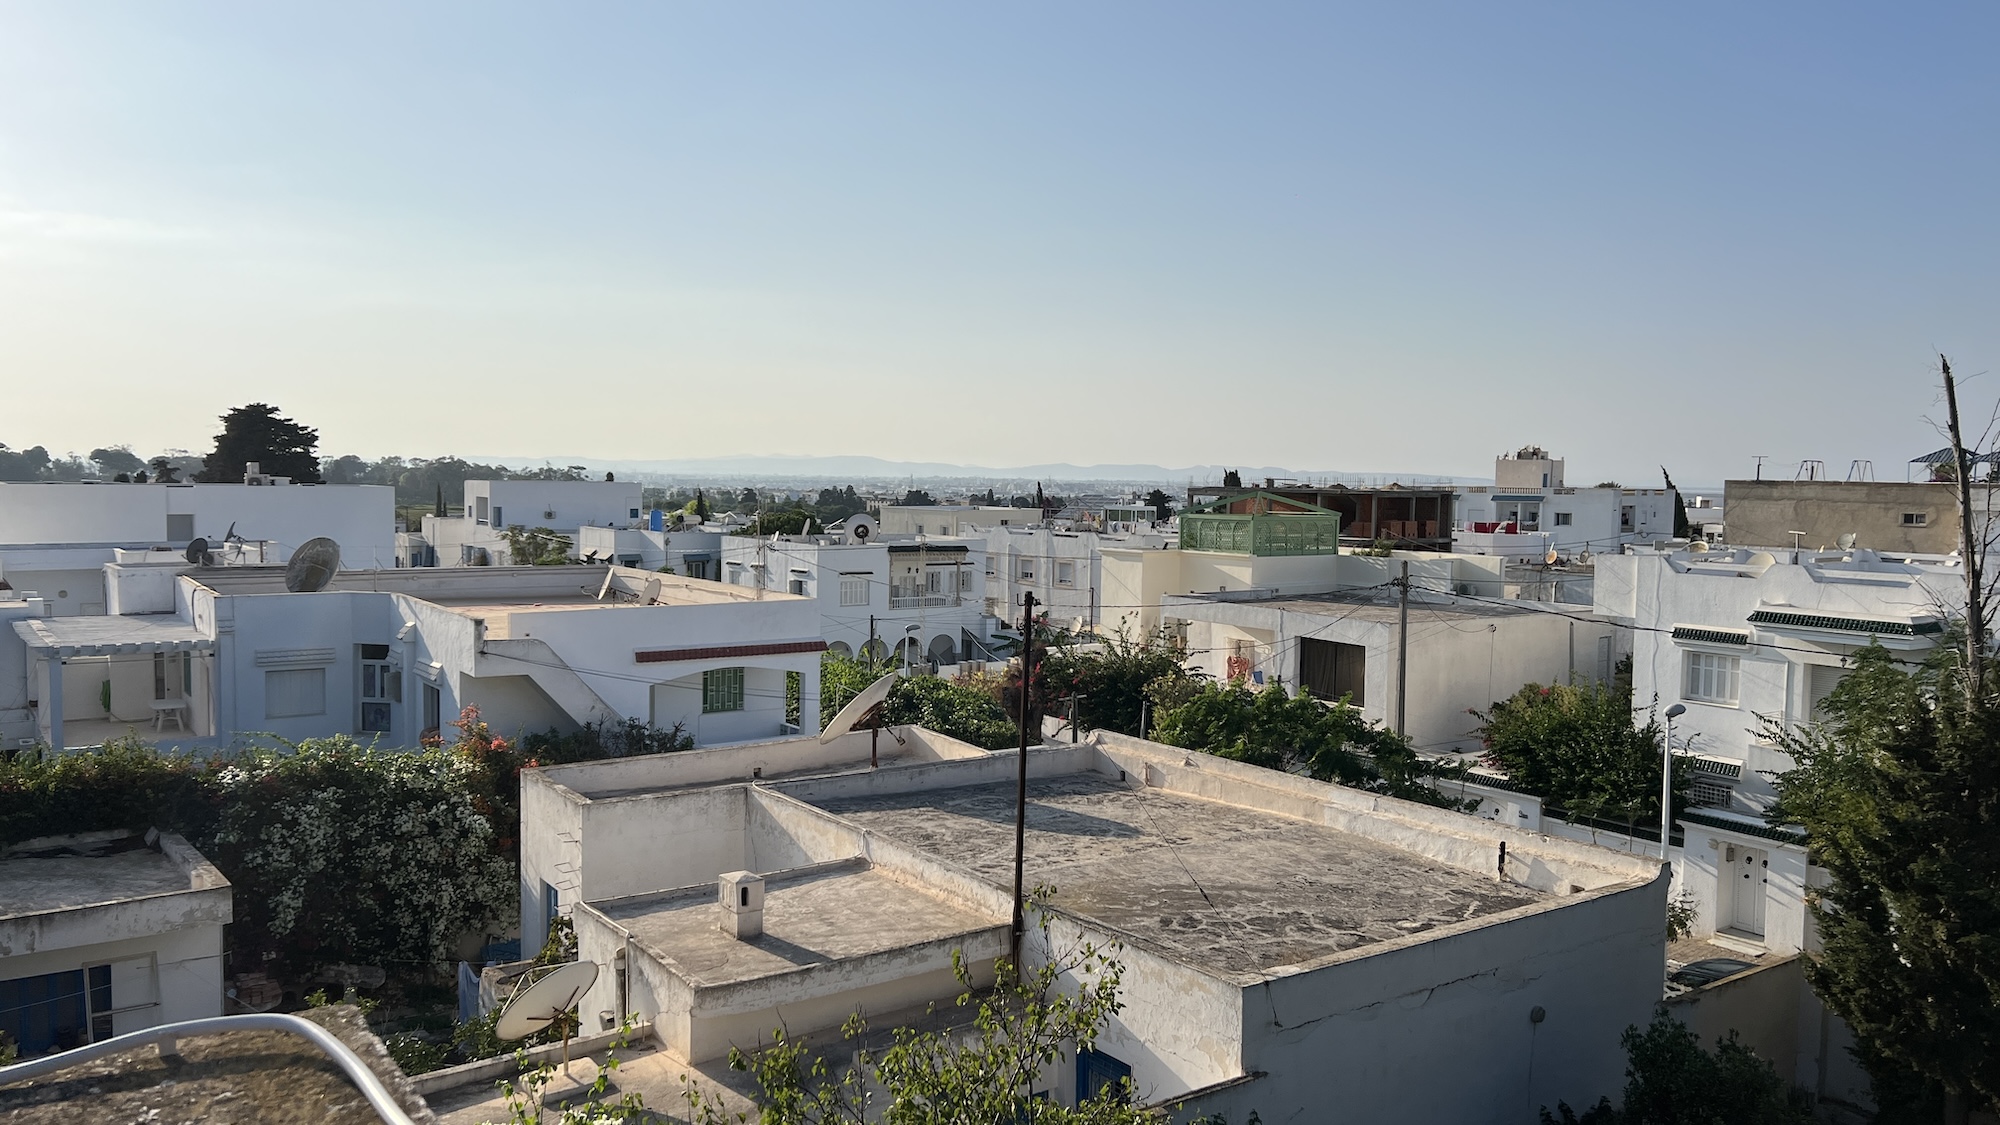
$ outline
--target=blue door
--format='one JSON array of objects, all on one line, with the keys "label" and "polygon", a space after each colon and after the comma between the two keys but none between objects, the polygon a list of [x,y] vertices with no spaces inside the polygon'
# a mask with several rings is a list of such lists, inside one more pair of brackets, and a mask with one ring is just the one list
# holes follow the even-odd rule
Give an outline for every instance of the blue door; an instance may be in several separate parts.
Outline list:
[{"label": "blue door", "polygon": [[85,974],[82,970],[0,981],[0,1031],[17,1045],[22,1058],[37,1056],[55,1049],[71,1049],[90,1040]]}]

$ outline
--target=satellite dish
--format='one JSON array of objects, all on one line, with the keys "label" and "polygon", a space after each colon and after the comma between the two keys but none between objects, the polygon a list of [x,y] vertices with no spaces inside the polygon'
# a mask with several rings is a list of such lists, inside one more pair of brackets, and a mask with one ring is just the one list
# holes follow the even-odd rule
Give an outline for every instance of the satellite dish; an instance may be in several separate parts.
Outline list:
[{"label": "satellite dish", "polygon": [[662,581],[658,577],[648,578],[643,588],[642,604],[649,605],[658,604],[663,587]]},{"label": "satellite dish", "polygon": [[517,990],[496,1022],[495,1033],[500,1039],[515,1040],[522,1039],[560,1022],[564,1029],[564,1073],[568,1072],[570,1039],[573,1026],[566,1017],[597,979],[600,970],[596,962],[567,962],[554,966],[545,974]]},{"label": "satellite dish", "polygon": [[1843,550],[1850,550],[1854,547],[1857,540],[1857,534],[1852,532],[1840,534],[1836,541],[1839,548]]},{"label": "satellite dish", "polygon": [[190,542],[185,551],[185,557],[188,562],[197,565],[208,565],[207,555],[210,545],[204,537],[197,537]]},{"label": "satellite dish", "polygon": [[1549,565],[1555,565],[1558,559],[1558,552],[1552,548],[1545,554],[1545,563]]},{"label": "satellite dish", "polygon": [[236,522],[232,521],[222,540],[226,543],[233,541],[240,541],[241,537],[236,534]]},{"label": "satellite dish", "polygon": [[897,672],[891,672],[863,689],[841,709],[820,733],[819,740],[822,744],[829,743],[867,722],[878,719],[880,710],[898,678]]},{"label": "satellite dish", "polygon": [[853,525],[850,529],[850,536],[857,542],[865,543],[872,533],[872,528],[868,523],[863,522]]},{"label": "satellite dish", "polygon": [[316,592],[326,588],[340,567],[340,551],[337,543],[330,538],[318,537],[305,542],[294,552],[286,568],[285,582],[287,590],[293,592]]}]

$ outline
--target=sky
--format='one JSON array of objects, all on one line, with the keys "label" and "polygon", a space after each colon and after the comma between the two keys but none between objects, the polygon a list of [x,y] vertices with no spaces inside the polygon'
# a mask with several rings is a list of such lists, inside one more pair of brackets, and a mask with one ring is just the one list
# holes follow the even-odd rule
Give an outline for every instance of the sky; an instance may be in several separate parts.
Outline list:
[{"label": "sky", "polygon": [[0,443],[206,450],[227,408],[262,400],[320,431],[322,454],[427,455],[495,449],[612,460],[755,454],[855,454],[976,464],[1150,462],[1490,476],[1494,454],[1535,443],[1567,459],[1571,482],[1719,481],[1822,459],[1836,479],[1867,458],[1879,479],[1901,479],[1908,457],[1940,447],[1937,354],[1948,354],[1982,423],[2000,392],[2000,81],[1989,60],[2000,17],[1993,4],[1050,4],[207,4],[0,0]]}]

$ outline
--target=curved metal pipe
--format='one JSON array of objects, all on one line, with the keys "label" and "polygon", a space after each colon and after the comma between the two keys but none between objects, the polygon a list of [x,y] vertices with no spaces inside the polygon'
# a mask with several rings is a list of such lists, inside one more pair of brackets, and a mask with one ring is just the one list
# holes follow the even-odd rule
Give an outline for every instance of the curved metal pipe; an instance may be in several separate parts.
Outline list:
[{"label": "curved metal pipe", "polygon": [[397,1103],[385,1084],[349,1046],[318,1024],[293,1015],[264,1013],[206,1018],[159,1025],[93,1043],[61,1053],[0,1067],[0,1086],[25,1081],[89,1062],[110,1054],[151,1043],[159,1043],[162,1056],[177,1054],[176,1041],[179,1037],[238,1031],[285,1031],[305,1037],[332,1059],[360,1090],[380,1119],[390,1125],[415,1125],[414,1121]]}]

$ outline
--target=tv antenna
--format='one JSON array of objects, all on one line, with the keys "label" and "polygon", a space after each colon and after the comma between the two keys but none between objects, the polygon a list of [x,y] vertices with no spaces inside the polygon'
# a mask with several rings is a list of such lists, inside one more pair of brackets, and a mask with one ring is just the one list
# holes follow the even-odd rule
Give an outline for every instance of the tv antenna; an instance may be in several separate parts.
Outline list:
[{"label": "tv antenna", "polygon": [[1755,463],[1755,479],[1761,480],[1761,471],[1762,465],[1769,457],[1769,455],[1753,455],[1753,459]]},{"label": "tv antenna", "polygon": [[338,571],[340,563],[340,548],[334,540],[324,537],[318,537],[307,541],[294,552],[286,567],[285,578],[286,589],[291,592],[316,592],[324,589]]},{"label": "tv antenna", "polygon": [[[820,733],[819,741],[824,745],[867,723],[871,732],[871,769],[879,766],[877,747],[885,703],[899,676],[898,672],[892,671],[861,690],[834,717]],[[892,731],[892,736],[902,739]]]},{"label": "tv antenna", "polygon": [[516,991],[496,1022],[495,1033],[500,1039],[519,1040],[559,1023],[563,1031],[563,1075],[569,1077],[569,1047],[576,1023],[568,1017],[585,993],[596,981],[600,970],[595,962],[580,961],[558,964]]}]

